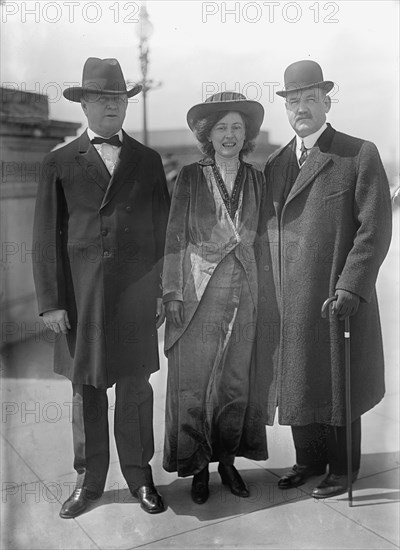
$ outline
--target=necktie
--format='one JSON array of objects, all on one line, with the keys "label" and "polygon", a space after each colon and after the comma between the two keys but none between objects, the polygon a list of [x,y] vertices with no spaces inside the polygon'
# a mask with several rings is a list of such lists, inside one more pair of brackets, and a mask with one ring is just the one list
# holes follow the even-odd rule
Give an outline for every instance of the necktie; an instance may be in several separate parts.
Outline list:
[{"label": "necktie", "polygon": [[93,138],[91,141],[92,144],[99,144],[106,143],[110,145],[115,146],[121,147],[122,145],[118,135],[115,135],[107,139],[106,138],[98,137]]},{"label": "necktie", "polygon": [[299,164],[301,168],[307,158],[307,149],[304,144],[304,143],[303,139],[301,143],[301,149],[300,147],[301,154],[299,160]]}]

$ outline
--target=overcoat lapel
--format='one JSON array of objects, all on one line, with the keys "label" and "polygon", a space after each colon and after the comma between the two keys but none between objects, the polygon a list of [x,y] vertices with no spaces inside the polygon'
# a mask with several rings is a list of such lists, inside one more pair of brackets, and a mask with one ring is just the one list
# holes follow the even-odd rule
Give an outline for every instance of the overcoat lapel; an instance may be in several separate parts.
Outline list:
[{"label": "overcoat lapel", "polygon": [[332,158],[328,151],[335,131],[329,124],[327,128],[323,133],[313,148],[311,148],[310,153],[306,161],[303,165],[297,178],[290,192],[285,204],[289,203],[294,198],[304,190],[310,183],[314,181],[326,165],[332,162]]},{"label": "overcoat lapel", "polygon": [[302,167],[298,176],[288,196],[285,204],[289,203],[294,198],[304,190],[311,182],[315,180],[318,175],[321,171],[331,160],[330,156],[320,152],[318,146],[314,146],[311,150],[307,160]]},{"label": "overcoat lapel", "polygon": [[86,132],[79,138],[79,152],[76,158],[77,162],[82,166],[85,174],[85,180],[88,179],[98,185],[103,192],[105,193],[110,180],[110,175],[104,163],[89,139]]},{"label": "overcoat lapel", "polygon": [[112,176],[105,194],[101,207],[102,208],[107,205],[115,194],[120,190],[122,186],[128,184],[132,185],[134,181],[133,177],[138,165],[140,158],[134,141],[123,131],[123,143],[119,159]]},{"label": "overcoat lapel", "polygon": [[295,146],[295,139],[293,139],[281,151],[271,164],[271,171],[268,179],[274,183],[271,186],[274,206],[278,219],[279,217],[285,201],[285,189],[288,184],[288,179],[291,175],[292,163],[298,162],[297,161],[294,150]]}]

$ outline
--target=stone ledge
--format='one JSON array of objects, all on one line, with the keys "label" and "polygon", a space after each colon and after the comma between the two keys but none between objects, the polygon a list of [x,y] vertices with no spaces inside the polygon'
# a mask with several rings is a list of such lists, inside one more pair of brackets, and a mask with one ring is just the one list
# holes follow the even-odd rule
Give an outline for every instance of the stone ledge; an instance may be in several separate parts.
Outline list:
[{"label": "stone ledge", "polygon": [[55,120],[42,120],[36,117],[10,116],[6,116],[0,115],[0,136],[40,138],[60,138],[60,142],[67,136],[74,136],[82,123],[79,123]]},{"label": "stone ledge", "polygon": [[24,117],[31,117],[33,116],[41,120],[49,120],[49,109],[47,96],[32,92],[28,92],[5,87],[0,87],[0,111],[2,118],[9,116],[13,117],[17,116]]},{"label": "stone ledge", "polygon": [[23,182],[19,181],[9,181],[1,184],[0,191],[0,199],[1,201],[13,199],[31,199],[36,197],[37,192],[38,182],[36,181],[27,181]]}]

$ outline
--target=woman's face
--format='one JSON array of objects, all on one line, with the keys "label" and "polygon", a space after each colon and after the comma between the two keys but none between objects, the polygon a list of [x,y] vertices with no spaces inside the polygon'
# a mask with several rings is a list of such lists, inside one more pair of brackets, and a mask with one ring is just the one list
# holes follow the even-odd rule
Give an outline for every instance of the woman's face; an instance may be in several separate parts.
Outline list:
[{"label": "woman's face", "polygon": [[209,140],[213,145],[215,152],[221,156],[227,158],[232,158],[238,155],[243,147],[245,139],[245,124],[241,115],[237,112],[229,112],[215,124],[210,133]]}]

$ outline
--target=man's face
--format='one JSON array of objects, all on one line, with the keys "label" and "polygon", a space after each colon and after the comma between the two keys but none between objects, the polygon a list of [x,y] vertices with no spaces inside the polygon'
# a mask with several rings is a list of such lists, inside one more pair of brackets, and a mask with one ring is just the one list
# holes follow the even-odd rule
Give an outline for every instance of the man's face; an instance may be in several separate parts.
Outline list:
[{"label": "man's face", "polygon": [[124,121],[128,104],[127,99],[127,94],[111,95],[88,94],[86,98],[81,100],[82,108],[88,120],[88,126],[95,133],[107,138],[112,136],[120,130]]},{"label": "man's face", "polygon": [[330,109],[331,104],[330,99],[322,89],[318,88],[312,88],[305,90],[289,92],[286,98],[286,103],[285,103],[288,119],[296,134],[303,138],[319,130],[326,120],[326,114]]}]

